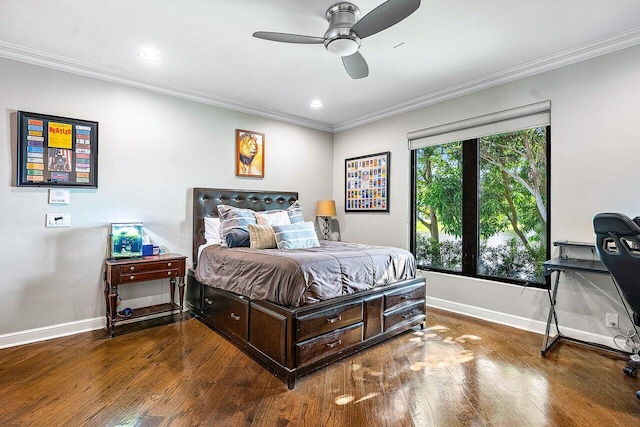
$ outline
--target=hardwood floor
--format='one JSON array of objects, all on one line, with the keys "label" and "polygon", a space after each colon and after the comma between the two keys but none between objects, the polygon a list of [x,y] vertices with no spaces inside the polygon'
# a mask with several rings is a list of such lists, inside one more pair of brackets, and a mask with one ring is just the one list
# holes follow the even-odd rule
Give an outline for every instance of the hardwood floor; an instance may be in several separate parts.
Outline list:
[{"label": "hardwood floor", "polygon": [[0,350],[0,418],[5,426],[169,426],[483,426],[640,426],[640,401],[635,397],[640,381],[623,375],[624,359],[574,344],[562,343],[544,359],[540,355],[542,336],[429,308],[426,330],[405,334],[300,379],[293,391],[196,319],[150,327],[136,326],[121,329],[113,340],[103,330]]}]

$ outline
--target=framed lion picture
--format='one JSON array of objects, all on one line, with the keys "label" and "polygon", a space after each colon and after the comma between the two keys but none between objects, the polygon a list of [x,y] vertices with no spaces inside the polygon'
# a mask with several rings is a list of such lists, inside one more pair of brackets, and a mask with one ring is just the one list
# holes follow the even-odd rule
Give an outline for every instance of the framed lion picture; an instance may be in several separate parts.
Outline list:
[{"label": "framed lion picture", "polygon": [[246,130],[236,129],[236,176],[260,178],[264,178],[264,162],[265,134]]}]

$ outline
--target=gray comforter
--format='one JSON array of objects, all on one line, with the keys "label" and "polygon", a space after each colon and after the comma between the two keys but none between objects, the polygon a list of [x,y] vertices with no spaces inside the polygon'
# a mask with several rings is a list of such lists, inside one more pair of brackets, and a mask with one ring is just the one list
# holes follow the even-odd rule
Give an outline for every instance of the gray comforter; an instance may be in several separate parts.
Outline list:
[{"label": "gray comforter", "polygon": [[416,263],[412,254],[405,250],[392,247],[381,247],[341,242],[321,241],[321,246],[316,248],[292,250],[236,248],[223,248],[216,245],[207,247],[202,251],[195,271],[196,277],[201,283],[244,295],[256,300],[266,300],[282,305],[295,307],[304,304],[332,298],[376,287],[383,286],[415,277],[416,271]]}]

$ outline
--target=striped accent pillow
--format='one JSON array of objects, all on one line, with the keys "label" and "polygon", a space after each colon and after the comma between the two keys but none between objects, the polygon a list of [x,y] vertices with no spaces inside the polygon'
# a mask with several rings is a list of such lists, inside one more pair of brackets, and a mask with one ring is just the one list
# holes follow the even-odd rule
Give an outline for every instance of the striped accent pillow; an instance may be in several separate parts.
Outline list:
[{"label": "striped accent pillow", "polygon": [[249,233],[250,241],[250,248],[257,249],[272,249],[277,247],[275,236],[271,226],[265,225],[248,224]]},{"label": "striped accent pillow", "polygon": [[291,224],[297,223],[304,222],[303,210],[299,202],[299,201],[296,200],[287,210],[287,212],[289,216]]},{"label": "striped accent pillow", "polygon": [[316,247],[320,246],[313,222],[300,222],[289,225],[273,225],[272,228],[275,234],[275,237],[278,249],[299,249]]},{"label": "striped accent pillow", "polygon": [[237,228],[248,231],[247,224],[256,224],[256,221],[254,211],[250,209],[246,209],[238,208],[226,205],[218,205],[218,211],[221,224],[220,225],[220,237],[223,242],[225,242],[227,233],[232,229]]}]

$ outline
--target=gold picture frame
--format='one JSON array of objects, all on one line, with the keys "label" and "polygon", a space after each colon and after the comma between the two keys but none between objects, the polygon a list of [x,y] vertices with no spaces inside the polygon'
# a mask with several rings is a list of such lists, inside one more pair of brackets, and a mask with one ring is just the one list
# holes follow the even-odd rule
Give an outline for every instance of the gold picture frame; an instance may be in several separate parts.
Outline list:
[{"label": "gold picture frame", "polygon": [[236,176],[258,178],[264,178],[265,138],[264,133],[257,132],[246,130],[236,129]]}]

